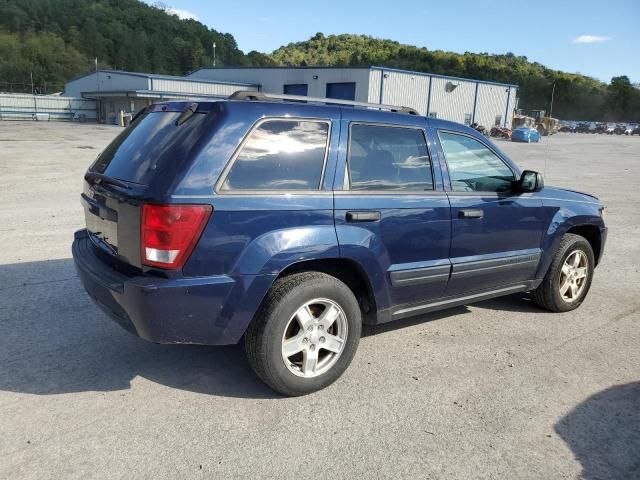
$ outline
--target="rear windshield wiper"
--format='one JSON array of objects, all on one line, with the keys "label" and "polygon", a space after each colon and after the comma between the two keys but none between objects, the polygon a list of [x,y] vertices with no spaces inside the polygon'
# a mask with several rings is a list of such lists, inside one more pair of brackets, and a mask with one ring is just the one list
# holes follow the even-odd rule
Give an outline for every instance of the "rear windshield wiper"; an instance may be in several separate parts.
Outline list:
[{"label": "rear windshield wiper", "polygon": [[177,126],[181,125],[184,123],[194,115],[197,111],[198,107],[198,103],[192,103],[187,108],[180,116],[176,121],[175,124]]},{"label": "rear windshield wiper", "polygon": [[115,179],[103,174],[95,172],[87,172],[84,177],[84,179],[90,182],[92,181],[95,183],[102,183],[109,184],[123,188],[130,189],[131,187],[125,183],[119,180]]}]

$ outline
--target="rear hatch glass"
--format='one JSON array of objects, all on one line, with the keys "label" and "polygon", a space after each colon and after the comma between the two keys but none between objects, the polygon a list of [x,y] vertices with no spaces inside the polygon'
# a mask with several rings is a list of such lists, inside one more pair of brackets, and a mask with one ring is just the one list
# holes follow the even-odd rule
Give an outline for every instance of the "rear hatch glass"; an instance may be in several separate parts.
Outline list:
[{"label": "rear hatch glass", "polygon": [[105,254],[116,262],[141,268],[140,249],[140,220],[141,198],[145,197],[155,175],[173,175],[181,163],[190,161],[195,145],[205,137],[209,126],[204,123],[213,108],[213,103],[172,102],[148,107],[102,152],[86,174],[82,198],[85,214],[85,223],[91,239]]},{"label": "rear hatch glass", "polygon": [[184,153],[185,146],[193,144],[193,134],[200,127],[208,112],[196,103],[177,102],[150,106],[104,150],[90,168],[90,172],[100,173],[112,178],[143,185],[148,185],[154,175],[162,171],[168,162],[176,161],[175,155],[178,151]]}]

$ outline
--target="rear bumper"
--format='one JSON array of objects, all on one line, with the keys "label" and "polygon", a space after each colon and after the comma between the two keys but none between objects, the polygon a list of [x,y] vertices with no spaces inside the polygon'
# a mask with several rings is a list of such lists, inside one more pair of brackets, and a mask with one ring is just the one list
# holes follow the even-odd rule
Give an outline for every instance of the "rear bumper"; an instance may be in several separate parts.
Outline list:
[{"label": "rear bumper", "polygon": [[[97,256],[85,229],[75,233],[72,251],[75,266],[84,287],[97,306],[129,332],[156,343],[188,343],[217,345],[237,343],[251,319],[253,312],[266,293],[273,279],[262,276],[250,276],[235,278],[224,275],[201,277],[168,279],[151,276],[127,276],[114,269]],[[255,302],[243,302],[242,297],[252,294]]]}]

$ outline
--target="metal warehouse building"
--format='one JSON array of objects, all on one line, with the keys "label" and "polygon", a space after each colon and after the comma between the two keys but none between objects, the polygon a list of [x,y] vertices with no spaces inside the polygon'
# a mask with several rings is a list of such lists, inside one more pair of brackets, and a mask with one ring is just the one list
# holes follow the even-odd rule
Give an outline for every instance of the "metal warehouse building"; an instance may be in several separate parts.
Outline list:
[{"label": "metal warehouse building", "polygon": [[70,81],[65,84],[64,96],[97,100],[97,117],[100,122],[117,123],[118,111],[130,113],[136,112],[145,106],[158,101],[179,99],[224,98],[239,90],[258,90],[260,85],[245,83],[209,80],[204,79],[109,70],[97,70]]},{"label": "metal warehouse building", "polygon": [[260,85],[262,92],[291,94],[343,99],[374,103],[382,103],[413,108],[421,114],[468,124],[477,123],[489,127],[495,125],[510,127],[512,116],[517,100],[517,86],[513,85],[452,77],[373,66],[365,68],[313,67],[294,68],[286,67],[244,68],[204,68],[191,73],[186,78],[202,80],[236,82],[243,82]]},{"label": "metal warehouse building", "polygon": [[513,113],[517,102],[517,86],[506,84],[430,74],[380,67],[347,68],[335,67],[266,67],[262,68],[223,67],[200,69],[183,77],[108,70],[99,70],[67,82],[64,95],[97,100],[97,119],[115,124],[119,111],[134,112],[151,103],[169,99],[189,99],[226,97],[238,90],[253,90],[279,94],[289,94],[351,100],[411,107],[421,114],[468,124],[476,123],[489,127],[496,125],[510,127]]}]

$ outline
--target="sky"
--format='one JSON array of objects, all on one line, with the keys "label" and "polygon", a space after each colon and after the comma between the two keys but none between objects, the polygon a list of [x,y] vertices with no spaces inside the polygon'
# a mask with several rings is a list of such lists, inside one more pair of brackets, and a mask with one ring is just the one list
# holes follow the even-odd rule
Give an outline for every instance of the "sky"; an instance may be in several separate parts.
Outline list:
[{"label": "sky", "polygon": [[195,18],[215,30],[234,35],[240,49],[246,53],[252,50],[268,53],[285,44],[305,40],[319,32],[326,34],[354,33],[389,39],[434,50],[500,53],[512,52],[554,69],[585,74],[607,82],[614,76],[627,75],[634,82],[640,82],[640,0],[537,0],[528,2],[499,0],[486,1],[452,0],[370,0],[366,1],[328,0],[310,2],[286,0],[269,2],[249,0],[239,2],[196,0],[161,0],[179,16]]}]

